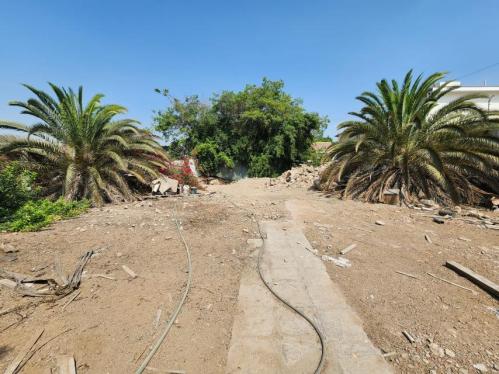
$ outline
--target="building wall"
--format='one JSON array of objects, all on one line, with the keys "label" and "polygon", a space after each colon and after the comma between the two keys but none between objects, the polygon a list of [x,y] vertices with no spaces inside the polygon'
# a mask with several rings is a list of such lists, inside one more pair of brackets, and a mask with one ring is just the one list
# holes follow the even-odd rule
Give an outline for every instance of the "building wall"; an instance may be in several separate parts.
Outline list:
[{"label": "building wall", "polygon": [[451,92],[439,100],[439,105],[444,105],[465,95],[474,94],[480,94],[485,95],[489,98],[483,99],[477,99],[473,101],[484,110],[499,111],[499,87],[495,86],[493,87],[482,86],[484,87],[470,87],[462,86]]}]

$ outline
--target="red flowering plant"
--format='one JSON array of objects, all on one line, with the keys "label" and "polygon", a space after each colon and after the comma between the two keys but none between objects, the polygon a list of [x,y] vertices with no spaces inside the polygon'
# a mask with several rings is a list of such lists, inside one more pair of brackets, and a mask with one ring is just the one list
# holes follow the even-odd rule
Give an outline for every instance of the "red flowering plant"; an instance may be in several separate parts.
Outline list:
[{"label": "red flowering plant", "polygon": [[181,184],[187,185],[200,188],[199,183],[196,177],[193,173],[190,167],[189,160],[187,156],[180,161],[169,161],[164,168],[160,168],[160,172],[165,175],[173,179],[175,179]]}]

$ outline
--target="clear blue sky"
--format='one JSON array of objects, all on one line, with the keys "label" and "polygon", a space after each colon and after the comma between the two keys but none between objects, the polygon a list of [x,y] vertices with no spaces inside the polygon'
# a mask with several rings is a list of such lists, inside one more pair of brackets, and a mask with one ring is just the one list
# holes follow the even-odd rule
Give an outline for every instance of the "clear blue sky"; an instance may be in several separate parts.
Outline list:
[{"label": "clear blue sky", "polygon": [[[499,0],[372,0],[354,1],[322,0],[317,1],[273,0],[232,1],[100,0],[2,1],[0,31],[0,119],[22,120],[17,109],[8,107],[7,102],[13,99],[26,99],[28,94],[19,84],[25,82],[45,89],[47,80],[65,86],[84,86],[88,95],[99,92],[106,94],[105,102],[119,103],[129,108],[129,116],[151,125],[152,111],[165,105],[163,98],[153,92],[154,88],[169,88],[174,95],[180,96],[197,93],[206,101],[212,93],[225,89],[238,90],[248,83],[258,83],[264,76],[285,81],[288,92],[303,99],[306,109],[331,117],[329,133],[334,134],[335,125],[348,117],[347,112],[359,108],[354,98],[364,90],[373,89],[376,81],[382,78],[401,78],[408,69],[426,73],[446,69],[455,78],[499,61]],[[499,84],[499,66],[462,79],[465,84]]]}]

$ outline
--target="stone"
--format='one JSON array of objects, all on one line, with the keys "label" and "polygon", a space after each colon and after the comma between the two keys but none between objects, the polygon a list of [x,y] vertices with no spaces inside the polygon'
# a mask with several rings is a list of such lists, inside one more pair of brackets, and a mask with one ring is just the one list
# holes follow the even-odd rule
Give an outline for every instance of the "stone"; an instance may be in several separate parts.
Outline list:
[{"label": "stone", "polygon": [[443,208],[439,210],[438,213],[441,216],[454,216],[456,213],[452,210],[448,208]]},{"label": "stone", "polygon": [[430,351],[431,351],[433,355],[440,357],[444,357],[445,354],[443,349],[438,345],[436,343],[432,343],[430,344],[429,345]]},{"label": "stone", "polygon": [[488,371],[488,369],[486,365],[482,363],[476,363],[478,364],[474,364],[473,367],[479,371],[481,373],[489,372]]},{"label": "stone", "polygon": [[436,223],[440,224],[444,224],[445,222],[445,220],[439,217],[435,217],[437,216],[433,217],[433,221]]},{"label": "stone", "polygon": [[376,225],[384,226],[385,225],[384,221],[378,220],[376,221],[375,222]]},{"label": "stone", "polygon": [[447,356],[453,358],[456,356],[454,352],[453,351],[449,349],[445,349],[444,351]]},{"label": "stone", "polygon": [[19,250],[10,244],[6,243],[2,243],[1,247],[4,253],[14,253],[19,252]]}]

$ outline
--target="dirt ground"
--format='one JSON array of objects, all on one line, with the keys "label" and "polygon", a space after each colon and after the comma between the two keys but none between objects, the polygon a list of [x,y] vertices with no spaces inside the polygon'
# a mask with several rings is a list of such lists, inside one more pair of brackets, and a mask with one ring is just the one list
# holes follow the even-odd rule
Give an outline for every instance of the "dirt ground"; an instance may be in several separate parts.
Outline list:
[{"label": "dirt ground", "polygon": [[[40,344],[71,328],[39,350],[24,368],[23,373],[39,373],[54,365],[54,357],[63,354],[75,355],[79,373],[132,373],[140,364],[139,356],[150,346],[175,306],[186,283],[186,255],[172,219],[175,198],[169,198],[132,204],[106,207],[102,210],[96,209],[76,219],[60,222],[43,231],[35,233],[1,234],[0,241],[9,243],[19,249],[17,261],[0,263],[6,269],[31,275],[53,275],[51,267],[39,272],[31,272],[34,267],[53,264],[55,258],[59,257],[65,270],[71,272],[79,255],[92,248],[98,252],[85,268],[86,272],[80,288],[81,294],[62,311],[70,296],[53,303],[45,303],[0,317],[0,370],[4,370],[36,328],[43,326],[45,330],[40,340]],[[158,367],[184,371],[188,373],[220,373],[224,368],[238,292],[240,271],[245,255],[246,240],[250,236],[242,230],[251,227],[250,219],[231,205],[208,197],[178,199],[178,215],[181,221],[185,238],[191,248],[193,265],[193,286],[183,310],[170,333],[166,342],[150,364],[151,371]],[[1,288],[0,293],[0,311],[20,303],[28,303],[11,291]],[[122,268],[125,264],[139,276],[132,281]],[[154,325],[158,310],[162,310],[159,328]],[[91,276],[96,274],[104,274],[117,280]]]},{"label": "dirt ground", "polygon": [[[51,303],[44,303],[0,316],[0,369],[5,369],[36,328],[44,326],[41,344],[62,333],[37,351],[24,368],[24,373],[39,373],[54,366],[54,358],[61,354],[75,355],[79,373],[117,373],[134,372],[140,362],[141,355],[154,340],[178,301],[186,281],[186,265],[185,252],[172,220],[176,200],[185,238],[193,253],[193,287],[186,304],[165,343],[150,364],[150,372],[167,369],[196,373],[223,373],[237,300],[240,275],[248,257],[247,238],[257,238],[256,225],[248,211],[253,211],[258,219],[273,220],[292,219],[285,202],[292,202],[294,219],[302,221],[306,236],[320,255],[337,255],[342,248],[354,243],[358,246],[344,256],[352,262],[352,267],[342,268],[326,263],[331,279],[339,284],[350,303],[364,321],[364,328],[375,345],[390,355],[389,359],[397,373],[477,373],[472,365],[484,363],[492,373],[499,363],[499,302],[444,266],[445,260],[455,260],[498,283],[499,265],[499,233],[460,221],[437,224],[420,212],[401,207],[337,200],[300,187],[268,186],[268,179],[252,179],[228,185],[208,187],[212,193],[197,197],[168,198],[125,205],[106,206],[72,220],[60,222],[39,233],[0,234],[0,242],[10,243],[19,250],[15,262],[0,257],[0,267],[21,273],[53,275],[52,265],[57,257],[67,272],[71,271],[78,257],[87,250],[94,249],[97,253],[87,265],[79,296],[62,310],[70,297]],[[0,288],[0,311],[28,301],[10,291]],[[473,293],[430,277],[427,272],[472,289]],[[132,281],[122,269],[125,264],[139,275]],[[405,330],[415,337],[417,343],[412,344],[401,334]],[[158,310],[162,310],[160,328],[154,326]],[[51,266],[38,272],[31,270],[44,265]],[[94,276],[103,273],[116,281]],[[376,220],[384,220],[385,226],[375,225]],[[400,274],[395,271],[415,275],[417,279]],[[431,238],[431,245],[425,238],[425,234]]]}]

